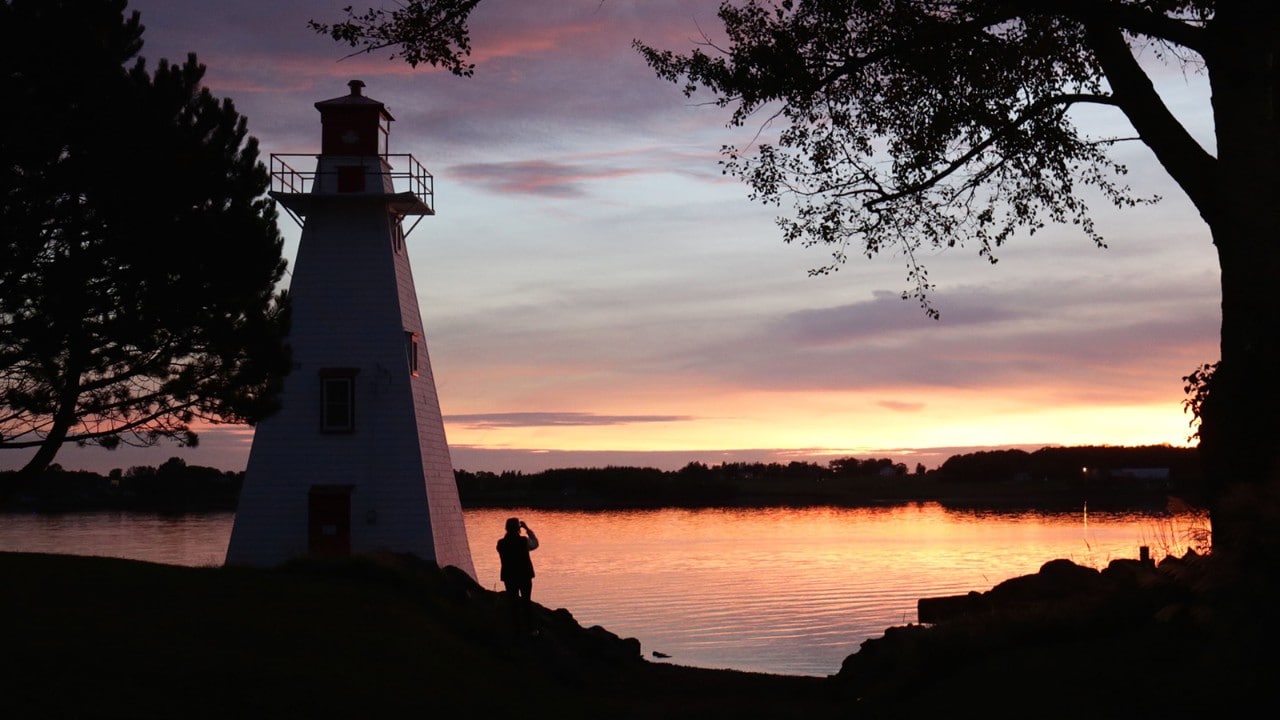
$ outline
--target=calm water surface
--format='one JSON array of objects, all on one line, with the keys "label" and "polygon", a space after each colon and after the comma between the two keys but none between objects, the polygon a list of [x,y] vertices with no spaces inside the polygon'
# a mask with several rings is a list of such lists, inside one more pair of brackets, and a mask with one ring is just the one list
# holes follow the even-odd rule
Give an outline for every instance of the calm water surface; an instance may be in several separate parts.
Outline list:
[{"label": "calm water surface", "polygon": [[[881,636],[887,627],[916,622],[916,601],[921,597],[983,591],[1008,578],[1036,572],[1044,562],[1060,557],[1097,568],[1116,558],[1137,558],[1139,546],[1149,545],[1155,558],[1183,552],[1190,532],[1205,525],[1203,518],[1142,513],[1020,513],[948,510],[932,503],[889,508],[722,509],[585,512],[470,510],[464,515],[479,583],[500,590],[495,545],[507,516],[518,514],[536,531],[543,545],[533,554],[537,572],[532,597],[543,606],[568,609],[583,626],[601,625],[618,635],[640,639],[646,657],[661,651],[677,664],[798,675],[830,675],[867,639]],[[49,515],[0,515],[0,550],[111,556],[189,566],[220,565],[227,549],[233,513],[168,517],[116,513]]]}]

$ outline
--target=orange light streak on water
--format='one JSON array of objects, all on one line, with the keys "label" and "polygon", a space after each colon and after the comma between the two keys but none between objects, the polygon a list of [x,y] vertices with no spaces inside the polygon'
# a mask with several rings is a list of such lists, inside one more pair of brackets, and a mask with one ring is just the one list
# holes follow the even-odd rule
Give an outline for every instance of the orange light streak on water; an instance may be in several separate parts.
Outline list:
[{"label": "orange light streak on water", "polygon": [[646,655],[659,650],[678,664],[802,675],[831,675],[866,639],[880,636],[887,627],[915,622],[918,598],[986,590],[1013,576],[1034,573],[1047,560],[1062,558],[1099,568],[1114,558],[1138,558],[1139,547],[1158,535],[1155,516],[1096,513],[1086,526],[1079,512],[1056,515],[945,510],[934,503],[890,508],[833,509],[664,510],[603,513],[481,510],[467,512],[467,523],[478,579],[485,587],[500,590],[495,544],[506,516],[520,515],[536,530],[543,545],[535,554],[534,600],[548,607],[569,609],[583,626],[599,624],[620,635],[639,638]]}]

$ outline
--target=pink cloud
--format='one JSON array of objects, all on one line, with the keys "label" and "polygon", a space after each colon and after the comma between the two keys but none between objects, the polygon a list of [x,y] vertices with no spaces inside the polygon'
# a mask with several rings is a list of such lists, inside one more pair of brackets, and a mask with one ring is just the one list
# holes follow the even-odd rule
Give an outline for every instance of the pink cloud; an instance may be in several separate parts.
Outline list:
[{"label": "pink cloud", "polygon": [[594,169],[584,165],[576,165],[540,160],[530,160],[500,163],[476,163],[456,165],[449,168],[448,173],[455,178],[479,183],[499,192],[566,198],[584,195],[583,183],[638,174],[641,170],[616,168],[604,168]]}]

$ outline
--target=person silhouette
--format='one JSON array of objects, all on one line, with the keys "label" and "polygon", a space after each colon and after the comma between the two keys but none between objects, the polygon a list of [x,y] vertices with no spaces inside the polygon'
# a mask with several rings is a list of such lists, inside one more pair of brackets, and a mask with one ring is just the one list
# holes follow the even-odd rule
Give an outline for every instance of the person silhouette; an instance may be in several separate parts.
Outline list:
[{"label": "person silhouette", "polygon": [[[535,575],[530,553],[539,547],[539,542],[534,532],[520,519],[513,517],[507,520],[505,526],[506,534],[496,543],[501,564],[500,579],[503,583],[512,609],[515,632],[517,637],[525,633],[536,635],[536,630],[532,626],[532,608],[531,597],[532,581]],[[522,528],[528,536],[521,535]]]}]

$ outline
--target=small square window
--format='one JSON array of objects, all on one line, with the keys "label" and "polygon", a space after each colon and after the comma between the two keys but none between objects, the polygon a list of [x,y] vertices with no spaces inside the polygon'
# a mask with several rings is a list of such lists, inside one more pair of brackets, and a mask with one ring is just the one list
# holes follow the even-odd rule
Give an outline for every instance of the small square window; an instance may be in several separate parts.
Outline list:
[{"label": "small square window", "polygon": [[321,372],[321,431],[337,433],[354,431],[355,369],[328,369]]}]

